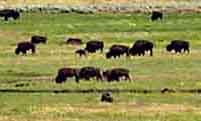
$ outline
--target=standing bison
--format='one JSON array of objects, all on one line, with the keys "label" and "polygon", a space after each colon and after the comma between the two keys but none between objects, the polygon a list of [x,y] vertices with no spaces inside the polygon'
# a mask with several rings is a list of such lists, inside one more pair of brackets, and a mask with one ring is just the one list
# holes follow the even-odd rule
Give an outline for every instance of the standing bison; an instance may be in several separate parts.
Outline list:
[{"label": "standing bison", "polygon": [[92,67],[88,66],[90,67],[84,67],[80,69],[79,76],[80,79],[90,80],[90,78],[96,77],[97,80],[102,80],[102,75],[99,68]]},{"label": "standing bison", "polygon": [[182,40],[172,40],[171,43],[166,46],[166,50],[169,52],[171,52],[173,49],[175,52],[176,53],[182,53],[182,49],[184,54],[185,52],[190,53],[189,44],[189,42]]},{"label": "standing bison", "polygon": [[153,11],[151,16],[151,20],[154,21],[158,20],[162,20],[163,16],[163,13],[158,11]]},{"label": "standing bison", "polygon": [[117,58],[115,57],[120,57],[121,55],[126,54],[128,58],[129,54],[129,47],[124,45],[114,45],[108,50],[110,51],[106,53],[106,58],[108,59],[112,57]]},{"label": "standing bison", "polygon": [[127,80],[131,81],[131,79],[129,75],[129,70],[124,68],[115,68],[113,69],[104,71],[103,73],[103,77],[109,82],[114,81],[120,81],[123,77],[126,81]]},{"label": "standing bison", "polygon": [[76,45],[81,45],[83,43],[81,39],[77,38],[70,38],[69,39],[68,38],[66,42],[67,44]]},{"label": "standing bison", "polygon": [[79,69],[71,68],[62,68],[58,70],[58,75],[57,73],[56,80],[55,79],[56,83],[61,83],[65,82],[67,78],[71,77],[75,77],[75,80],[78,84],[79,82],[79,78],[78,73],[79,75]]},{"label": "standing bison", "polygon": [[37,35],[34,35],[33,37],[32,35],[31,42],[34,44],[45,43],[43,44],[47,43],[47,37]]},{"label": "standing bison", "polygon": [[24,55],[26,55],[27,51],[31,50],[33,55],[35,52],[35,45],[33,43],[29,42],[21,42],[17,44],[17,48],[15,50],[15,54],[18,54],[16,55],[20,54],[21,51]]},{"label": "standing bison", "polygon": [[15,20],[19,18],[20,17],[20,13],[18,11],[10,9],[3,9],[5,10],[0,10],[0,17],[4,17],[4,20],[7,21],[8,21],[9,18],[13,18]]},{"label": "standing bison", "polygon": [[150,51],[150,56],[153,56],[153,45],[154,47],[153,43],[147,40],[137,40],[133,45],[131,49],[130,47],[129,54],[132,55],[139,55],[139,56],[143,55],[144,56],[146,51]]},{"label": "standing bison", "polygon": [[87,52],[91,53],[95,53],[97,50],[101,50],[101,52],[103,52],[104,44],[102,41],[90,41],[86,43],[86,48],[84,49],[88,51]]}]

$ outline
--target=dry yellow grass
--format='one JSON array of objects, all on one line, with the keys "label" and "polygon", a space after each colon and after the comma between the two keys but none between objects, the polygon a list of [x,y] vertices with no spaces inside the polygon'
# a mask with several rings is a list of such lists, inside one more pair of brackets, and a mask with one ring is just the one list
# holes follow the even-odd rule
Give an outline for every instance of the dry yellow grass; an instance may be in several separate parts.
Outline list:
[{"label": "dry yellow grass", "polygon": [[106,104],[97,104],[96,106],[82,105],[68,105],[70,104],[64,105],[56,105],[46,106],[44,105],[39,108],[37,107],[33,107],[33,111],[32,114],[43,114],[55,112],[65,112],[88,113],[99,113],[103,112],[114,113],[135,113],[133,114],[140,113],[144,113],[146,112],[147,114],[164,113],[165,111],[165,113],[188,112],[200,112],[200,108],[195,107],[193,106],[181,104],[160,104],[156,103],[148,104],[128,103],[112,104],[108,104],[104,103]]}]

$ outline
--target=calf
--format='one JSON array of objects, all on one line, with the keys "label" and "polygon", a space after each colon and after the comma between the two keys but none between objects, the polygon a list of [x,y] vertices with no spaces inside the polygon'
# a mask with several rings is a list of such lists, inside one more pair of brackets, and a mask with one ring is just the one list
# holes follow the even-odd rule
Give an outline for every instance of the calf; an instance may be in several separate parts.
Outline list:
[{"label": "calf", "polygon": [[20,54],[21,51],[24,55],[26,55],[27,51],[31,50],[33,55],[35,52],[35,45],[33,43],[29,42],[21,42],[17,44],[17,48],[15,50],[15,54],[18,55]]},{"label": "calf", "polygon": [[124,45],[114,45],[108,50],[110,51],[106,53],[106,58],[108,58],[108,59],[112,57],[117,58],[115,57],[120,57],[121,55],[126,54],[128,58],[129,54],[129,47]]},{"label": "calf", "polygon": [[79,82],[79,78],[78,73],[79,75],[79,69],[71,68],[61,68],[60,70],[59,68],[56,78],[55,82],[56,80],[56,83],[62,83],[66,81],[67,79],[67,78],[71,77],[75,77],[75,80],[78,84]]},{"label": "calf", "polygon": [[11,9],[3,9],[5,10],[0,10],[0,17],[4,17],[4,20],[7,21],[8,21],[9,18],[13,18],[15,20],[19,18],[20,17],[20,13],[18,11]]},{"label": "calf", "polygon": [[47,41],[47,37],[35,35],[33,37],[32,35],[31,42],[34,44],[44,43],[44,45]]},{"label": "calf", "polygon": [[169,52],[171,52],[173,49],[175,52],[176,53],[182,53],[182,49],[184,54],[185,52],[190,53],[189,44],[189,42],[182,40],[172,40],[171,43],[166,46],[166,50]]},{"label": "calf", "polygon": [[101,98],[101,102],[105,102],[112,103],[113,102],[113,98],[111,94],[112,93],[106,92],[102,94]]},{"label": "calf", "polygon": [[144,56],[146,51],[150,51],[150,56],[153,56],[153,45],[154,47],[153,43],[147,40],[137,40],[133,45],[131,49],[130,47],[129,54],[133,55],[137,55],[138,53],[139,56],[143,55]]},{"label": "calf", "polygon": [[129,70],[124,68],[115,68],[113,69],[104,71],[103,73],[103,77],[109,82],[114,81],[119,81],[123,78],[122,77],[126,80],[132,81],[131,80],[131,79],[129,75]]},{"label": "calf", "polygon": [[80,58],[82,56],[86,56],[87,54],[85,49],[79,49],[75,51],[75,54],[79,54]]},{"label": "calf", "polygon": [[95,53],[97,50],[101,50],[101,52],[103,52],[104,44],[102,41],[90,41],[86,43],[86,48],[84,49],[88,51],[87,52],[91,53]]}]

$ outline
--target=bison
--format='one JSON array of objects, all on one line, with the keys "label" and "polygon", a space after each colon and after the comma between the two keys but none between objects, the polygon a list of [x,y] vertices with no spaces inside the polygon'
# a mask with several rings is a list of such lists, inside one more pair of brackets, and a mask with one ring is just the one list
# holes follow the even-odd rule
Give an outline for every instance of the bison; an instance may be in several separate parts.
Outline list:
[{"label": "bison", "polygon": [[83,43],[81,39],[77,38],[68,38],[66,42],[67,44],[76,45],[81,45]]},{"label": "bison", "polygon": [[24,55],[26,55],[27,51],[30,50],[31,50],[33,55],[35,52],[35,45],[33,43],[29,42],[21,42],[17,44],[17,48],[15,49],[15,53],[16,55],[20,54],[21,51]]},{"label": "bison", "polygon": [[35,35],[31,37],[31,42],[34,44],[44,43],[44,45],[47,41],[47,37],[43,36]]},{"label": "bison", "polygon": [[0,17],[4,17],[4,20],[7,21],[8,21],[9,18],[13,18],[15,20],[19,18],[20,17],[20,13],[18,11],[11,9],[3,9],[5,10],[0,10]]},{"label": "bison", "polygon": [[123,77],[126,81],[127,80],[131,81],[131,79],[129,75],[129,70],[124,68],[115,68],[113,69],[104,71],[103,73],[103,77],[109,82],[114,81],[120,81]]},{"label": "bison", "polygon": [[113,102],[113,98],[111,94],[112,93],[106,92],[102,94],[101,97],[101,102],[105,102],[112,103]]},{"label": "bison", "polygon": [[154,21],[158,20],[162,20],[163,16],[163,13],[158,11],[153,11],[151,16],[151,20]]},{"label": "bison", "polygon": [[103,51],[104,45],[105,44],[101,41],[93,40],[95,41],[90,41],[86,43],[86,48],[84,49],[88,51],[87,52],[91,53],[95,53],[97,50],[101,50],[102,53]]},{"label": "bison", "polygon": [[79,49],[75,51],[75,54],[77,54],[81,57],[82,56],[87,56],[87,53],[85,49]]},{"label": "bison", "polygon": [[78,84],[79,82],[79,78],[78,73],[79,75],[79,69],[73,68],[63,68],[59,69],[55,80],[57,84],[58,83],[62,83],[65,82],[67,78],[71,77],[75,77],[75,80]]},{"label": "bison", "polygon": [[129,47],[124,45],[112,45],[114,46],[110,47],[109,52],[106,53],[106,58],[108,58],[108,59],[112,57],[117,58],[115,57],[120,57],[121,55],[126,54],[128,58],[129,54]]},{"label": "bison", "polygon": [[150,51],[150,56],[153,56],[153,50],[154,44],[151,42],[147,40],[138,40],[133,44],[132,48],[129,49],[129,54],[132,55],[137,55],[138,53],[139,56],[143,55],[144,56],[146,51]]},{"label": "bison", "polygon": [[171,43],[166,46],[166,50],[169,52],[171,52],[173,49],[175,52],[176,53],[182,53],[182,49],[184,54],[185,52],[190,53],[189,44],[189,42],[182,40],[172,40]]},{"label": "bison", "polygon": [[99,68],[92,67],[90,66],[86,66],[88,67],[84,67],[80,69],[79,76],[80,79],[90,80],[90,78],[96,77],[97,80],[102,80],[102,76],[101,72]]}]

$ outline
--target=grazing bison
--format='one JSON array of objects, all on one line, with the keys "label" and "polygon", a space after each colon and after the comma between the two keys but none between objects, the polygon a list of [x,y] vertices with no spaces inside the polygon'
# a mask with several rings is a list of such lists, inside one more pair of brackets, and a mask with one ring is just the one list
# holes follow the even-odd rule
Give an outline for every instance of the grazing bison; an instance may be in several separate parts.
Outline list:
[{"label": "grazing bison", "polygon": [[3,9],[5,10],[0,10],[0,17],[4,17],[4,20],[7,21],[8,21],[8,20],[10,17],[14,19],[15,20],[19,18],[20,17],[20,13],[18,11],[10,9]]},{"label": "grazing bison", "polygon": [[188,53],[190,53],[189,44],[189,42],[182,40],[174,40],[172,41],[171,42],[171,43],[167,45],[166,49],[169,53],[170,52],[173,50],[176,52],[174,53],[179,53],[177,52],[182,53],[182,49],[184,54],[187,50]]},{"label": "grazing bison", "polygon": [[151,16],[151,20],[154,21],[158,20],[162,20],[163,16],[163,13],[158,11],[153,11]]},{"label": "grazing bison", "polygon": [[167,88],[163,88],[161,91],[161,93],[175,93],[175,90]]},{"label": "grazing bison", "polygon": [[81,45],[83,43],[81,39],[77,38],[70,38],[69,39],[68,38],[66,42],[67,44],[76,45]]},{"label": "grazing bison", "polygon": [[131,81],[131,79],[129,75],[129,70],[128,69],[120,68],[115,68],[113,69],[104,71],[103,73],[103,77],[109,82],[114,81],[120,81],[123,77],[126,81],[127,80]]},{"label": "grazing bison", "polygon": [[79,76],[80,79],[90,80],[90,78],[96,77],[97,80],[102,80],[102,75],[99,68],[91,67],[84,67],[80,69]]},{"label": "grazing bison", "polygon": [[26,55],[26,54],[28,50],[32,50],[32,54],[36,53],[35,52],[35,45],[33,43],[29,42],[21,42],[17,44],[17,48],[15,50],[15,54],[18,54],[16,55],[20,54],[21,51],[24,55]]},{"label": "grazing bison", "polygon": [[95,53],[96,51],[100,49],[101,51],[102,52],[103,52],[104,44],[102,41],[91,41],[87,42],[85,50],[86,48],[87,52],[91,53]]},{"label": "grazing bison", "polygon": [[47,41],[47,37],[35,35],[33,37],[32,35],[31,42],[34,44],[44,43],[44,45]]},{"label": "grazing bison", "polygon": [[129,53],[130,55],[134,55],[138,54],[139,56],[143,55],[144,56],[146,51],[150,51],[150,56],[153,56],[153,45],[154,47],[153,43],[147,40],[137,40],[133,45],[131,49],[130,47]]},{"label": "grazing bison", "polygon": [[105,102],[112,103],[113,102],[113,98],[111,94],[112,93],[106,92],[102,94],[101,98],[101,102]]},{"label": "grazing bison", "polygon": [[108,50],[110,51],[106,53],[106,58],[108,58],[108,59],[112,57],[117,58],[115,57],[120,57],[121,55],[126,54],[128,58],[129,54],[129,47],[124,45],[114,45]]},{"label": "grazing bison", "polygon": [[62,68],[58,70],[58,75],[57,73],[56,80],[55,79],[56,83],[61,83],[65,82],[67,78],[71,77],[75,77],[75,80],[78,84],[79,82],[79,78],[78,73],[79,75],[79,69],[71,68]]},{"label": "grazing bison", "polygon": [[75,51],[75,54],[79,54],[80,58],[82,56],[86,56],[87,54],[85,49],[79,49]]}]

